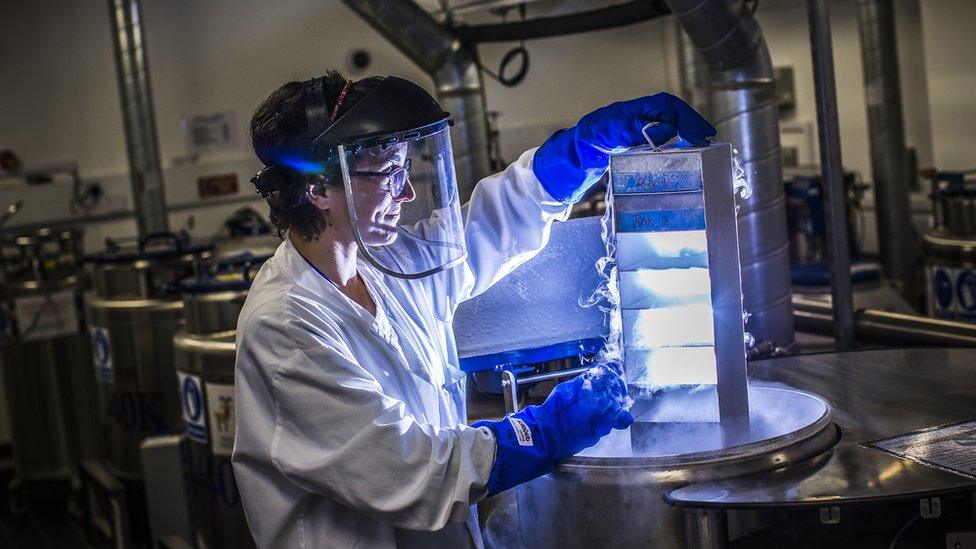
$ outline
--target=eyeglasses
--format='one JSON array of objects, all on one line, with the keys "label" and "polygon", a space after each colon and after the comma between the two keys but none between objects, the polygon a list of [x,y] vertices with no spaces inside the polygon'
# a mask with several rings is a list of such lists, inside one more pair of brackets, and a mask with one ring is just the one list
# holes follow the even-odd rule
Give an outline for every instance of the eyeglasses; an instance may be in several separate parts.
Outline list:
[{"label": "eyeglasses", "polygon": [[382,172],[372,171],[349,171],[350,176],[369,177],[380,177],[387,178],[389,187],[387,190],[394,198],[398,197],[403,193],[409,178],[409,173],[413,160],[408,158],[402,166],[398,166],[389,171]]}]

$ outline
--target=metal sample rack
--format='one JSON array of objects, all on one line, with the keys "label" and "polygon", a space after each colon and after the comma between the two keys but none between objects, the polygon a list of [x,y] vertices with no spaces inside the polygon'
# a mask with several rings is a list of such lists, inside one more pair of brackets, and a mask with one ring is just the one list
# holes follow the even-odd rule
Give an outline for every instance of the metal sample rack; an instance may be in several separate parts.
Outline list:
[{"label": "metal sample rack", "polygon": [[741,280],[737,236],[735,195],[730,144],[717,143],[707,147],[661,150],[643,146],[611,157],[610,168],[614,240],[619,281],[624,362],[628,383],[651,388],[709,384],[718,386],[719,414],[721,421],[749,418]]}]

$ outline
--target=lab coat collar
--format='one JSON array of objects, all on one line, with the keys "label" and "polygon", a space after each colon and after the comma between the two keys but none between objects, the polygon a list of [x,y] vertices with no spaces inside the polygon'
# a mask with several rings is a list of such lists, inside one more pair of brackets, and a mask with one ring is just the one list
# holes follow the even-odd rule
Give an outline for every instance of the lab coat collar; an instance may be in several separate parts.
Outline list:
[{"label": "lab coat collar", "polygon": [[316,295],[323,295],[342,294],[334,284],[316,271],[298,251],[287,237],[276,251],[275,260],[282,270],[298,285]]},{"label": "lab coat collar", "polygon": [[276,252],[275,261],[280,267],[297,285],[322,298],[330,307],[339,306],[344,307],[346,313],[368,324],[374,332],[391,345],[397,346],[396,336],[385,311],[384,292],[376,286],[374,277],[364,271],[368,268],[362,260],[358,260],[357,269],[364,280],[376,307],[375,317],[342,293],[332,282],[315,270],[293,245],[289,239],[285,239]]}]

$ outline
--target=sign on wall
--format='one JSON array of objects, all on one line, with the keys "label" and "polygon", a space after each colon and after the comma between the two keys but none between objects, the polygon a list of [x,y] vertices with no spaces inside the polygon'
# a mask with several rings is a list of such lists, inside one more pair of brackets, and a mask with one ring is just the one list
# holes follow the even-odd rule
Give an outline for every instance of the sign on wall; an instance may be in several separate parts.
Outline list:
[{"label": "sign on wall", "polygon": [[205,115],[187,116],[181,119],[181,127],[187,147],[188,153],[192,154],[237,147],[237,140],[238,129],[235,115],[231,112],[222,112]]}]

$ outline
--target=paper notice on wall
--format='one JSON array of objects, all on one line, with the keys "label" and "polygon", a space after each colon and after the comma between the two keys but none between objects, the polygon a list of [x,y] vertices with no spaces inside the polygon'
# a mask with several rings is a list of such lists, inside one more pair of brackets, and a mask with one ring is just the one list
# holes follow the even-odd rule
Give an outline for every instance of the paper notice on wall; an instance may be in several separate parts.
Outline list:
[{"label": "paper notice on wall", "polygon": [[191,154],[236,147],[238,131],[236,116],[233,112],[219,112],[206,115],[186,116],[181,119],[181,126],[186,142],[187,152]]},{"label": "paper notice on wall", "polygon": [[209,413],[211,446],[213,454],[217,456],[230,456],[233,450],[236,420],[235,415],[234,390],[233,384],[216,384],[206,383],[207,405]]},{"label": "paper notice on wall", "polygon": [[20,297],[14,300],[14,305],[18,330],[21,341],[32,341],[66,336],[77,334],[79,330],[79,324],[74,291],[68,290],[42,295]]},{"label": "paper notice on wall", "polygon": [[930,428],[868,443],[865,446],[905,459],[958,474],[970,478],[976,479],[976,421],[972,421]]}]

